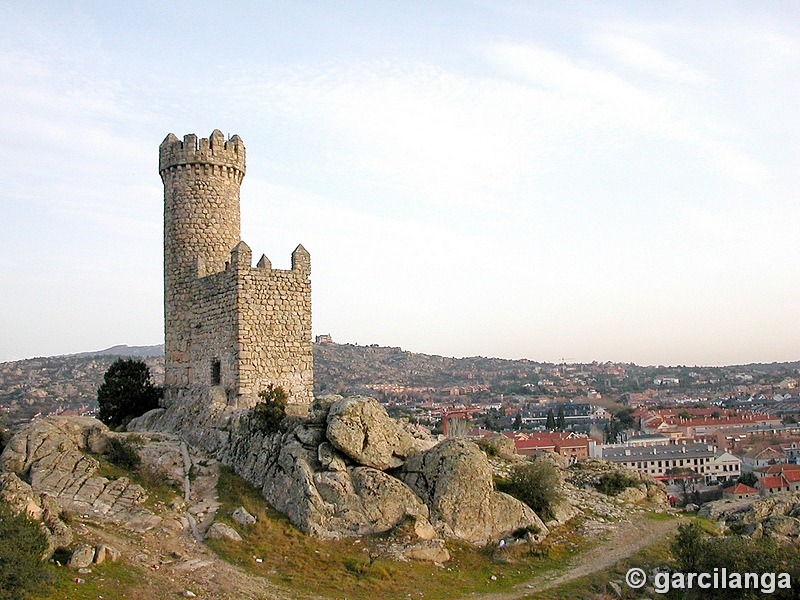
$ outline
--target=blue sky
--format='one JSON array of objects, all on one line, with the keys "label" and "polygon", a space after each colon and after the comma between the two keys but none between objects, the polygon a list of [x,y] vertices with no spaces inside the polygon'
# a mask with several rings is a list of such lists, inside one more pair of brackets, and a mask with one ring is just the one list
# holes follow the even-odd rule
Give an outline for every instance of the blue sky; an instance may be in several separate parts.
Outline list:
[{"label": "blue sky", "polygon": [[605,2],[152,2],[0,2],[0,136],[0,361],[97,349],[120,343],[151,344],[162,342],[162,187],[157,171],[157,147],[167,133],[209,135],[214,128],[241,136],[247,148],[247,173],[242,186],[242,236],[257,256],[265,252],[276,268],[286,268],[297,242],[311,251],[314,334],[331,333],[336,341],[400,346],[415,351],[457,356],[482,355],[550,361],[629,361],[644,364],[726,364],[800,359],[800,246],[797,232],[800,191],[800,10],[795,2]]}]

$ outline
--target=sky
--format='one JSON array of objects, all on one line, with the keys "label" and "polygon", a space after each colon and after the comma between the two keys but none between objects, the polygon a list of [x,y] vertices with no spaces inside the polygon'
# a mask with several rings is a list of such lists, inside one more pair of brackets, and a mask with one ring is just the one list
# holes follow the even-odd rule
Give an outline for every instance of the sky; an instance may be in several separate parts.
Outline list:
[{"label": "sky", "polygon": [[158,146],[167,134],[208,136],[213,129],[241,136],[247,149],[247,172],[241,188],[242,236],[257,257],[265,252],[275,268],[289,268],[291,251],[301,242],[312,256],[313,335],[330,333],[339,343],[379,344],[446,356],[492,356],[554,362],[620,361],[648,365],[715,365],[800,360],[800,4],[793,1],[753,2],[382,1],[314,2],[0,2],[0,299],[0,361],[101,349],[117,344],[146,345],[163,342],[163,189],[158,173]]}]

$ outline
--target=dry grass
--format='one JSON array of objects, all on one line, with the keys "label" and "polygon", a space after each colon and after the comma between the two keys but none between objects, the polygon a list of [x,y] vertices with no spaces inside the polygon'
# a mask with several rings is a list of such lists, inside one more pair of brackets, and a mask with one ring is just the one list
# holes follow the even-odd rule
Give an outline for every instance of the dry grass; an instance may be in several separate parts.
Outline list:
[{"label": "dry grass", "polygon": [[[489,547],[480,549],[464,544],[447,544],[453,558],[443,567],[421,562],[398,562],[390,559],[370,559],[369,548],[386,539],[382,536],[358,540],[325,541],[309,537],[298,530],[284,517],[268,507],[258,491],[228,470],[222,469],[218,489],[221,506],[217,519],[232,525],[242,534],[244,541],[239,543],[222,540],[210,542],[210,546],[224,559],[300,595],[311,594],[329,598],[369,599],[412,598],[451,598],[470,593],[498,592],[529,579],[541,571],[555,568],[568,558],[577,544],[571,534],[564,535],[561,542],[534,548],[522,545],[500,549]],[[259,519],[255,525],[240,527],[229,517],[237,506],[243,506]]]}]

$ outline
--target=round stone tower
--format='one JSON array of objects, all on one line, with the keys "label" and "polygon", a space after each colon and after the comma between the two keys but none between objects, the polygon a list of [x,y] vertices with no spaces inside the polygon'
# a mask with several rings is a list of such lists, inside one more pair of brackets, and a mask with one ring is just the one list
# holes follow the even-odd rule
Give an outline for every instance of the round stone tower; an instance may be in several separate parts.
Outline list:
[{"label": "round stone tower", "polygon": [[220,130],[215,130],[209,138],[198,139],[194,134],[186,135],[182,142],[173,134],[168,135],[159,147],[159,170],[164,186],[165,361],[165,385],[172,387],[188,386],[192,381],[190,357],[192,333],[193,290],[197,279],[224,271],[232,250],[240,242],[240,185],[245,173],[245,147],[237,135],[226,142]]}]

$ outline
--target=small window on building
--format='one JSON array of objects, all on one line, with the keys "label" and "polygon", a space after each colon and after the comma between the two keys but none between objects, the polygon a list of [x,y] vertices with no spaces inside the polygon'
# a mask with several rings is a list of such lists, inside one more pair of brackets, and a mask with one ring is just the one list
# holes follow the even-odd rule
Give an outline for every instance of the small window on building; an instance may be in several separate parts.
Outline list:
[{"label": "small window on building", "polygon": [[211,385],[221,385],[221,363],[219,359],[213,359],[211,365]]}]

